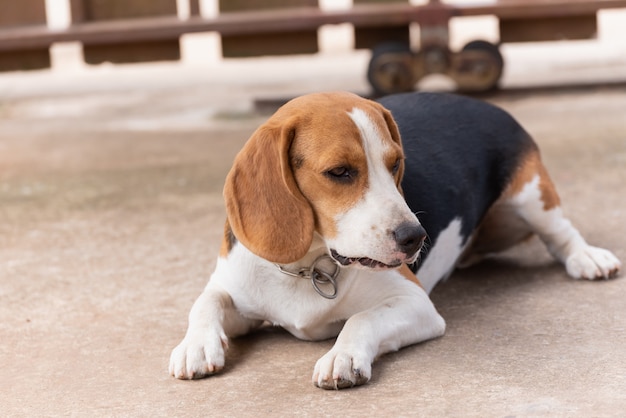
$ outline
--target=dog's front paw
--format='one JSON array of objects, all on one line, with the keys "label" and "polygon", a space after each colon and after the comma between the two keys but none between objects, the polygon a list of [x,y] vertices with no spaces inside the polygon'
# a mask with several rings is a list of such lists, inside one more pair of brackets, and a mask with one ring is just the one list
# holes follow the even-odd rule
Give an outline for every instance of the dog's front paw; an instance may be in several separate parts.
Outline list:
[{"label": "dog's front paw", "polygon": [[187,335],[183,340],[172,352],[170,357],[169,372],[172,376],[181,379],[195,379],[204,377],[218,372],[224,367],[225,361],[225,352],[228,346],[228,341],[226,336],[223,332],[210,335]]},{"label": "dog's front paw", "polygon": [[338,389],[347,388],[367,383],[370,379],[371,375],[371,360],[367,355],[352,353],[346,350],[339,350],[334,348],[324,356],[318,360],[315,366],[313,377],[313,382],[317,387],[325,389]]},{"label": "dog's front paw", "polygon": [[574,278],[580,278],[592,280],[601,278],[608,279],[617,275],[621,267],[621,263],[610,251],[592,246],[588,246],[575,252],[568,257],[566,261],[566,267],[568,274]]}]

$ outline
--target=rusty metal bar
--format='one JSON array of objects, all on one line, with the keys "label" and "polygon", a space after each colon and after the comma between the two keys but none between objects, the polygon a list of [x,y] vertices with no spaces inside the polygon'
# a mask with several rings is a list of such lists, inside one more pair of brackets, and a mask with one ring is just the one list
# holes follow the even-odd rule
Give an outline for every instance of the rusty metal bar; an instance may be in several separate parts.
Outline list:
[{"label": "rusty metal bar", "polygon": [[601,9],[622,8],[626,7],[626,1],[618,0],[500,0],[491,4],[470,6],[453,6],[458,13],[456,16],[466,16],[493,15],[499,18],[510,18],[561,17],[583,15],[596,12]]},{"label": "rusty metal bar", "polygon": [[358,27],[372,27],[407,24],[413,22],[429,24],[435,16],[439,22],[442,17],[493,15],[499,18],[561,17],[588,14],[603,9],[626,7],[626,0],[539,0],[535,1],[521,0],[506,0],[487,5],[472,6],[438,3],[416,6],[406,4],[356,5],[351,9],[343,11],[328,11],[307,7],[279,10],[225,13],[213,19],[205,19],[194,15],[184,22],[175,17],[160,17],[84,23],[73,25],[64,30],[55,31],[42,27],[25,27],[4,29],[0,31],[0,50],[31,49],[48,46],[56,42],[80,41],[87,45],[117,42],[152,41],[176,38],[186,33],[215,31],[225,35],[235,35],[278,32],[293,32],[314,29],[326,24],[350,23]]}]

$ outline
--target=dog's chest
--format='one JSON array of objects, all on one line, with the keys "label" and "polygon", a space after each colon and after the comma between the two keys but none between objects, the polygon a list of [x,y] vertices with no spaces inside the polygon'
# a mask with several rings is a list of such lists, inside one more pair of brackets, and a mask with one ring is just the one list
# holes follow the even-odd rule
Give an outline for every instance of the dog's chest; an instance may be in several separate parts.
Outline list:
[{"label": "dog's chest", "polygon": [[[280,326],[302,339],[312,339],[327,338],[336,334],[328,335],[328,325],[342,320],[337,315],[338,299],[327,299],[319,295],[313,287],[310,279],[294,277],[282,273],[277,266],[252,254],[239,243],[232,250],[228,257],[220,260],[211,281],[215,281],[229,293],[237,310],[247,318],[267,321],[273,325]],[[345,292],[349,280],[343,277],[341,283]]]}]

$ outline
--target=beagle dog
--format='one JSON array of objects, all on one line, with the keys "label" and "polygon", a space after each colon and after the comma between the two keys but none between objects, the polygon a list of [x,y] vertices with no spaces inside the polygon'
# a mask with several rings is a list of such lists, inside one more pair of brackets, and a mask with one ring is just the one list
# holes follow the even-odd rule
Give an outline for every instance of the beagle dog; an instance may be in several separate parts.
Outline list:
[{"label": "beagle dog", "polygon": [[590,246],[563,214],[556,190],[541,162],[537,146],[520,125],[503,110],[483,102],[448,94],[412,93],[389,96],[376,103],[346,92],[311,94],[289,101],[252,135],[235,160],[224,187],[227,216],[220,253],[210,281],[191,309],[187,334],[171,354],[169,372],[179,379],[194,379],[217,373],[223,368],[229,338],[243,335],[265,323],[283,327],[298,338],[312,341],[338,337],[332,349],[315,363],[312,379],[315,385],[328,390],[364,384],[370,379],[372,361],[381,354],[443,335],[446,325],[428,297],[430,290],[457,267],[477,262],[486,255],[504,250],[537,233],[553,256],[565,265],[568,274],[575,278],[593,279],[614,277],[622,265],[610,251]]}]

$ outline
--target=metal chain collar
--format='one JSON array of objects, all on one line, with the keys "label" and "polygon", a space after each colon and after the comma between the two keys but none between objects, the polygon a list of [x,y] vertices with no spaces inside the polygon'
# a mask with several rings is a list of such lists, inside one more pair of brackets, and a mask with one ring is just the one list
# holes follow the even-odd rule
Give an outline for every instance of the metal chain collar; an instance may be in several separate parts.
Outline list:
[{"label": "metal chain collar", "polygon": [[[303,267],[296,273],[286,270],[280,264],[275,264],[279,271],[290,276],[299,278],[310,279],[313,287],[318,294],[325,298],[330,299],[336,298],[338,290],[336,280],[340,271],[340,266],[337,261],[327,254],[323,254],[316,259],[310,267]],[[330,273],[323,270],[319,267],[319,264],[326,260],[330,261],[335,267],[334,271]],[[332,286],[332,292],[326,292],[319,286],[324,286],[328,285]]]}]

